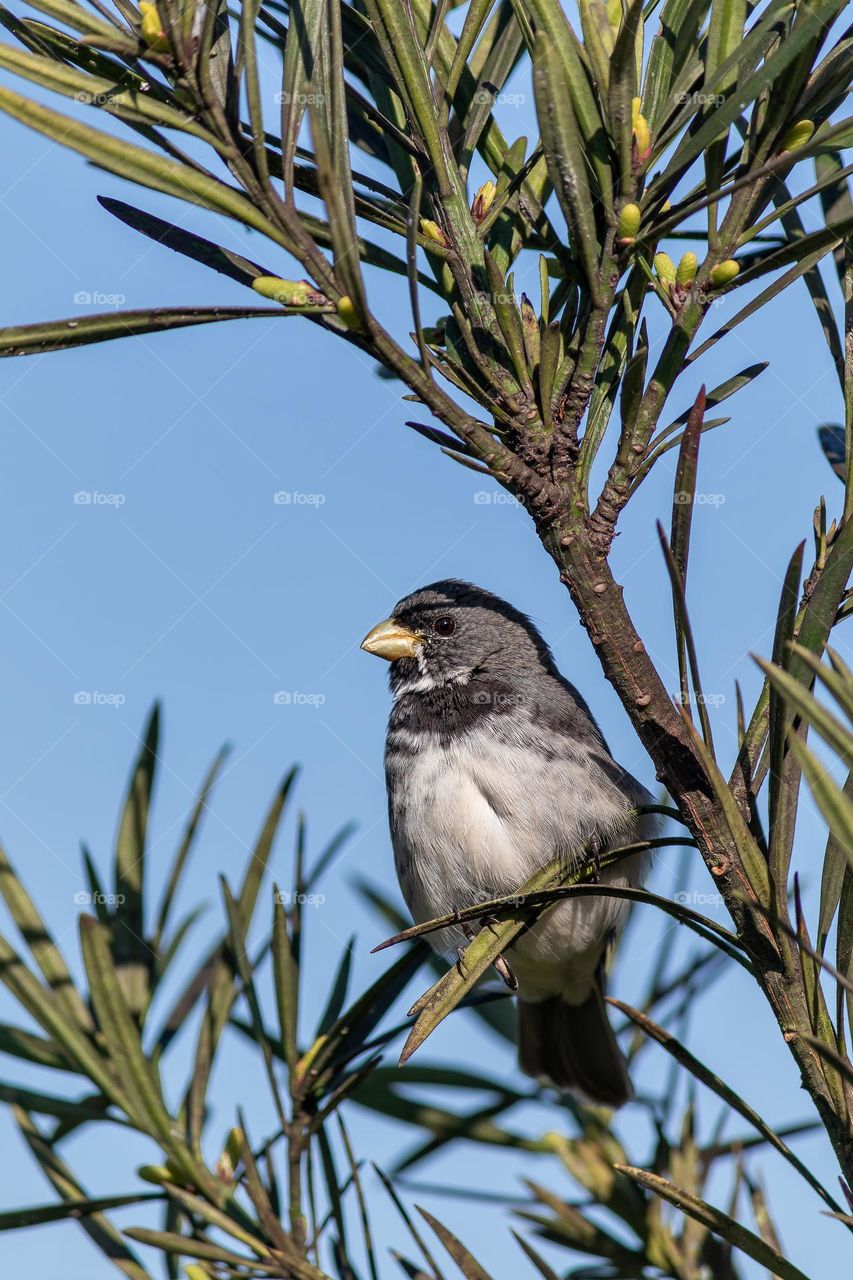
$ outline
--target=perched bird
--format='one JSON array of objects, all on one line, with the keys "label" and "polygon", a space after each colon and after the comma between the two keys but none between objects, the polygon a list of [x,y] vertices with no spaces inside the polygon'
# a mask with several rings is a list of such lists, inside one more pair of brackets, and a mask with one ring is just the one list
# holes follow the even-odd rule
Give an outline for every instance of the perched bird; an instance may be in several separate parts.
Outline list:
[{"label": "perched bird", "polygon": [[[635,812],[653,798],[613,757],[584,699],[557,669],[550,650],[530,619],[491,592],[462,581],[445,579],[406,596],[364,639],[362,649],[389,660],[393,705],[388,726],[385,761],[391,835],[399,884],[414,921],[421,922],[515,892],[535,871],[559,856],[577,866],[607,850],[650,837],[657,826],[654,817]],[[626,1065],[607,1017],[602,990],[603,957],[627,915],[626,900],[589,895],[568,899],[549,911],[515,942],[506,958],[519,988],[519,1065],[531,1076],[614,1108],[632,1096]],[[639,852],[600,875],[601,883],[637,886],[644,880],[649,855]],[[436,949],[448,953],[465,944],[475,930],[461,925],[429,935]]]}]

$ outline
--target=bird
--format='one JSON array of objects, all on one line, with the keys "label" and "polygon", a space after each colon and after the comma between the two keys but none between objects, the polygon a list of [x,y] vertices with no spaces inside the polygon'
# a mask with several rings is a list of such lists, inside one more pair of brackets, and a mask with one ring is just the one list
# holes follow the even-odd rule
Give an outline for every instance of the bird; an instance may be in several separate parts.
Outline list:
[{"label": "bird", "polygon": [[[389,661],[392,704],[387,730],[385,762],[389,823],[398,882],[414,922],[422,923],[496,898],[515,894],[530,876],[557,857],[573,868],[595,861],[601,884],[638,887],[645,881],[651,854],[642,849],[607,870],[597,867],[603,851],[650,839],[658,827],[654,814],[639,812],[654,801],[645,787],[615,761],[586,701],[558,669],[548,645],[531,619],[499,596],[466,581],[449,578],[418,589],[398,602],[389,617],[371,629],[360,647]],[[633,1096],[626,1063],[607,1015],[603,987],[606,956],[628,913],[629,901],[601,894],[570,897],[547,911],[513,943],[500,973],[517,986],[519,1063],[523,1073],[590,1103],[616,1108]],[[476,931],[460,923],[428,935],[435,949],[450,956],[464,947]]]}]

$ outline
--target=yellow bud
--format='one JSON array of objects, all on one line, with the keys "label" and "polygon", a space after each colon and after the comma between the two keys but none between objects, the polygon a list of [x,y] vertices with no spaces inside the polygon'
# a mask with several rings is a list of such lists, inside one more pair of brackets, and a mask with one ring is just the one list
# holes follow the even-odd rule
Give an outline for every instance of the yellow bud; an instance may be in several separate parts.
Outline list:
[{"label": "yellow bud", "polygon": [[337,311],[338,315],[349,329],[356,331],[361,330],[363,326],[359,315],[351,299],[348,295],[343,295],[339,300],[337,304]]},{"label": "yellow bud", "polygon": [[426,237],[445,247],[448,247],[448,241],[442,229],[437,223],[429,219],[421,218],[420,223],[422,234]]},{"label": "yellow bud", "polygon": [[252,281],[252,288],[263,297],[279,303],[284,306],[299,307],[311,305],[331,305],[325,295],[314,289],[308,280],[292,281],[273,276],[259,276]]},{"label": "yellow bud", "polygon": [[676,281],[676,270],[674,262],[668,254],[664,252],[658,252],[654,258],[654,265],[655,271],[659,280],[663,285],[668,286],[674,285]]},{"label": "yellow bud", "polygon": [[633,126],[633,137],[638,162],[644,161],[647,157],[651,147],[651,135],[649,126],[646,118],[639,114]]},{"label": "yellow bud", "polygon": [[697,256],[694,252],[688,251],[681,258],[678,264],[676,275],[676,283],[681,286],[686,286],[691,284],[695,277],[698,264]]},{"label": "yellow bud", "polygon": [[641,97],[634,97],[632,100],[632,126],[635,126],[637,121],[641,115]]},{"label": "yellow bud", "polygon": [[210,1273],[203,1267],[199,1264],[195,1263],[184,1264],[183,1270],[185,1277],[189,1280],[210,1280]]},{"label": "yellow bud", "polygon": [[803,119],[791,126],[785,134],[780,145],[780,151],[793,151],[806,145],[812,137],[815,131],[815,123],[809,119]]},{"label": "yellow bud", "polygon": [[141,18],[140,29],[143,40],[153,52],[169,52],[169,45],[164,33],[163,26],[156,4],[151,0],[140,0],[140,8]]},{"label": "yellow bud", "polygon": [[714,267],[710,273],[710,282],[713,287],[721,287],[729,283],[736,278],[740,271],[740,264],[732,259],[728,259]]},{"label": "yellow bud", "polygon": [[478,190],[472,203],[471,210],[473,220],[478,224],[483,221],[495,199],[497,189],[494,181],[488,179]]},{"label": "yellow bud", "polygon": [[641,220],[641,209],[636,203],[628,203],[623,206],[620,212],[617,228],[617,237],[621,243],[633,243],[639,231]]},{"label": "yellow bud", "polygon": [[661,212],[666,212],[671,210],[672,206],[670,200],[666,200],[661,207]]}]

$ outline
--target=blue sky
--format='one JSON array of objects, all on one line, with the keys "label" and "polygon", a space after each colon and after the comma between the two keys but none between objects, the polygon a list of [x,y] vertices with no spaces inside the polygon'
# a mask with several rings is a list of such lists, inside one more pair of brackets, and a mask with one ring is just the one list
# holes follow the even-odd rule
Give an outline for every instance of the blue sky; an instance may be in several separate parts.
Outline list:
[{"label": "blue sky", "polygon": [[[74,895],[82,889],[78,843],[84,837],[103,866],[110,854],[119,802],[147,709],[156,696],[164,703],[163,755],[150,857],[155,879],[164,873],[195,788],[218,745],[229,739],[235,748],[207,819],[181,902],[211,901],[196,947],[214,926],[217,872],[236,880],[279,777],[294,760],[303,764],[298,794],[314,852],[344,821],[355,820],[359,832],[325,883],[325,902],[308,913],[311,998],[320,1008],[341,948],[357,930],[354,989],[367,985],[386,960],[368,954],[385,930],[359,903],[349,883],[356,874],[393,889],[381,760],[388,701],[385,666],[358,651],[362,634],[412,587],[445,576],[467,577],[508,597],[538,621],[563,670],[586,695],[618,759],[653,787],[650,766],[597,662],[554,570],[520,507],[402,426],[412,409],[364,356],[304,322],[274,318],[138,339],[0,364],[0,578],[4,731],[0,739],[0,839],[76,966]],[[838,384],[804,287],[800,287],[716,346],[675,392],[666,421],[687,407],[703,378],[710,387],[761,358],[772,366],[726,407],[733,421],[703,440],[688,594],[720,755],[729,762],[735,745],[734,678],[753,696],[759,683],[748,653],[769,654],[782,573],[822,491],[837,515],[842,490],[817,448],[815,428],[842,415]],[[0,120],[0,239],[5,251],[0,324],[74,315],[106,307],[251,302],[242,288],[138,237],[95,204],[95,194],[110,194],[200,230],[287,275],[294,272],[283,254],[235,226],[128,186],[4,118]],[[737,972],[703,999],[689,1030],[690,1047],[775,1123],[809,1117],[809,1105],[768,1009],[744,975]],[[669,518],[674,454],[668,454],[629,509],[615,552],[615,566],[641,634],[672,689],[676,684],[670,598],[653,522]],[[841,1232],[778,1158],[758,1161],[792,1258],[813,1275],[825,1273]],[[36,1277],[95,1280],[114,1273],[73,1224],[0,1236],[4,1266]],[[515,1189],[520,1171],[570,1192],[558,1168],[478,1149],[437,1161],[423,1177]],[[95,1192],[129,1188],[132,1165],[153,1158],[146,1145],[83,1134],[68,1144],[69,1158]],[[250,1104],[257,1133],[272,1125],[249,1051],[235,1043],[215,1083],[213,1135],[226,1132],[236,1104]],[[512,1056],[461,1015],[447,1021],[424,1051],[423,1061],[485,1062],[498,1076],[517,1082]],[[436,1197],[427,1203],[502,1275],[509,1239],[492,1211]],[[0,1211],[51,1197],[1,1111]],[[615,993],[631,1001],[653,962],[659,922],[638,913],[616,978]],[[387,1164],[413,1140],[396,1127],[353,1112],[356,1145]],[[408,329],[406,287],[372,272],[368,290],[386,321]],[[806,803],[798,856],[807,888],[817,886],[824,836]],[[836,1177],[829,1146],[817,1135],[797,1147],[828,1183]],[[697,863],[688,882],[703,910],[724,921],[708,875]],[[286,881],[292,861],[293,813],[275,854],[274,873]],[[374,1195],[377,1235],[400,1247],[403,1232]],[[664,851],[655,872],[658,890],[672,892],[678,858]],[[530,128],[530,102],[522,87],[510,124],[509,133]],[[621,1126],[642,1159],[643,1122],[627,1112]],[[643,1079],[658,1080],[666,1064],[651,1050]],[[728,300],[708,317],[714,328],[736,310]],[[531,1131],[554,1126],[555,1115],[535,1111]],[[700,1114],[707,1133],[717,1108],[703,1096]],[[11,1002],[0,993],[0,1018],[13,1018]],[[842,629],[834,641],[849,661],[849,642]],[[2,1062],[2,1077],[23,1078],[13,1063]],[[75,300],[106,296],[104,307]]]}]

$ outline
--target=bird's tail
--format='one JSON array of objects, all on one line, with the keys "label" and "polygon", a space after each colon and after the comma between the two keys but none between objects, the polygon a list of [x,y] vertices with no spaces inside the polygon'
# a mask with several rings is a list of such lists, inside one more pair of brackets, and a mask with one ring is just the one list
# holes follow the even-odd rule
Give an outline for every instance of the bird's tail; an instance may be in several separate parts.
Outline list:
[{"label": "bird's tail", "polygon": [[626,1062],[609,1021],[600,981],[596,979],[591,993],[581,1005],[569,1005],[559,995],[537,1003],[519,1001],[519,1060],[522,1071],[536,1079],[545,1079],[559,1089],[579,1093],[587,1100],[596,1104],[618,1107],[633,1097]]}]

